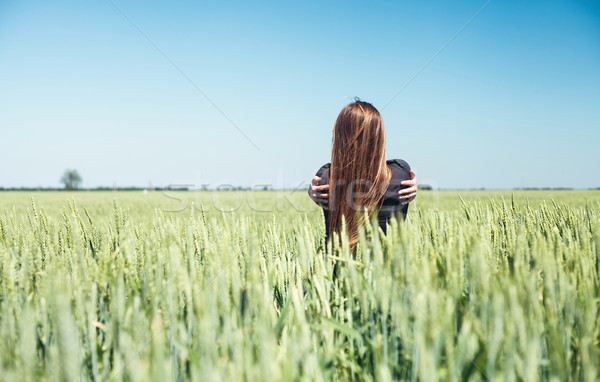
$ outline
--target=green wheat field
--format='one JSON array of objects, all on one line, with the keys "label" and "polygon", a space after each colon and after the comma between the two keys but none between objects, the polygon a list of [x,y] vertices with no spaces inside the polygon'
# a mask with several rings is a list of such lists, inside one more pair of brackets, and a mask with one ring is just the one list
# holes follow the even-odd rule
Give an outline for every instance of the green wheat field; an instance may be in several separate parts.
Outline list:
[{"label": "green wheat field", "polygon": [[0,192],[0,381],[187,381],[301,381],[346,380],[385,381],[595,381],[600,380],[600,191],[422,191],[410,206],[407,221],[394,222],[384,237],[376,225],[362,231],[357,253],[325,250],[322,214],[303,190],[297,191],[193,192]]}]

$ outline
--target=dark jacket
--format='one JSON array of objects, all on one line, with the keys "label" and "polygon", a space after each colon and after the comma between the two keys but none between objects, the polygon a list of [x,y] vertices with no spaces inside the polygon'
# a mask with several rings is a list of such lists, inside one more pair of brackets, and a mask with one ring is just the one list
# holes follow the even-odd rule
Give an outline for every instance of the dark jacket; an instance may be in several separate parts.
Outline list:
[{"label": "dark jacket", "polygon": [[[405,219],[408,211],[408,203],[403,205],[400,202],[410,202],[415,198],[403,199],[399,199],[398,190],[408,187],[401,185],[401,181],[410,180],[410,166],[404,160],[398,159],[392,159],[386,161],[392,171],[392,176],[388,187],[383,197],[383,201],[378,216],[378,222],[384,233],[386,233],[386,225],[394,214],[398,220]],[[316,176],[321,177],[320,185],[328,184],[329,180],[329,175],[330,163],[326,163],[317,171]],[[327,238],[329,237],[329,211],[324,209],[325,226]],[[309,185],[308,191],[310,196],[312,192]]]}]

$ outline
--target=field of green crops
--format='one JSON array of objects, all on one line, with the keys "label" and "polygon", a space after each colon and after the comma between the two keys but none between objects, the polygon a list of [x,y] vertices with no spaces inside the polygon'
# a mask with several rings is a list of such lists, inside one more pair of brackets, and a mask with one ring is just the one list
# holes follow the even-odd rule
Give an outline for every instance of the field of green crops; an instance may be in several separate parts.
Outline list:
[{"label": "field of green crops", "polygon": [[371,227],[362,233],[356,257],[344,251],[325,252],[322,215],[303,190],[296,192],[0,192],[0,380],[95,381],[199,380],[246,381],[312,380],[509,381],[598,381],[600,377],[600,191],[420,192],[405,222],[394,222],[385,237]]}]

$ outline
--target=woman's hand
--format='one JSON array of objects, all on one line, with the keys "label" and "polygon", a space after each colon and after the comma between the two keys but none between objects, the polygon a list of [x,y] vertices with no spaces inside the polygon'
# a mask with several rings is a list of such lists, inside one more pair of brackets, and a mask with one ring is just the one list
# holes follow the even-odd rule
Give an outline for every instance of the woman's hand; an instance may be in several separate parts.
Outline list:
[{"label": "woman's hand", "polygon": [[407,204],[415,198],[417,194],[417,187],[418,189],[416,175],[414,171],[410,170],[411,180],[402,181],[401,184],[405,186],[410,186],[407,188],[401,189],[398,193],[401,200],[401,204]]},{"label": "woman's hand", "polygon": [[318,185],[319,181],[321,181],[321,177],[315,176],[312,180],[310,186],[311,190],[310,195],[312,200],[318,205],[323,208],[327,210],[328,208],[329,196],[328,191],[329,193],[329,184],[322,185]]}]

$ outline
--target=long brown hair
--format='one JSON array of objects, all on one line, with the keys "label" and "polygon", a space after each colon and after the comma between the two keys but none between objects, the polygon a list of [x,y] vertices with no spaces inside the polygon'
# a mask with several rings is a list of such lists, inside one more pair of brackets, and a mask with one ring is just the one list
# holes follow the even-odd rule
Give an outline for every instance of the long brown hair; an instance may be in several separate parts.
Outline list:
[{"label": "long brown hair", "polygon": [[385,132],[382,117],[376,108],[369,103],[357,100],[344,107],[338,116],[333,131],[333,145],[330,172],[329,233],[337,232],[339,236],[342,229],[342,217],[344,217],[350,245],[353,249],[358,239],[358,224],[364,224],[364,210],[370,218],[378,209],[381,201],[391,179],[391,169],[386,165]]}]

